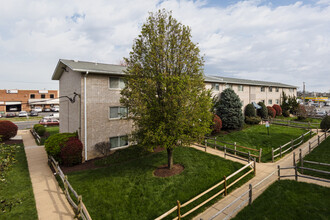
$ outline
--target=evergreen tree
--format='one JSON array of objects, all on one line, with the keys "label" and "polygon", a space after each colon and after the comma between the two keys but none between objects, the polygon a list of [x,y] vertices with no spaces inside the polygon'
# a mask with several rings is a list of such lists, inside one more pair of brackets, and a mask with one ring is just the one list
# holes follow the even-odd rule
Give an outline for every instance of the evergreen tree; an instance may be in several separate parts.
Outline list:
[{"label": "evergreen tree", "polygon": [[246,104],[244,111],[244,115],[248,117],[255,117],[256,115],[256,111],[254,106],[252,105],[254,104],[248,104],[247,106]]},{"label": "evergreen tree", "polygon": [[170,13],[160,9],[157,13],[151,13],[145,24],[143,24],[141,33],[135,41],[131,52],[129,58],[124,58],[127,65],[125,80],[126,85],[122,92],[121,103],[129,109],[129,118],[133,120],[135,127],[132,138],[140,144],[151,150],[159,146],[167,149],[168,159],[168,167],[171,169],[173,165],[173,148],[181,146],[188,146],[193,142],[201,140],[205,135],[211,132],[211,126],[213,117],[211,112],[212,104],[210,92],[206,90],[204,86],[203,69],[203,59],[199,53],[199,48],[191,40],[191,32],[190,28],[179,23]]},{"label": "evergreen tree", "polygon": [[259,116],[263,119],[267,119],[268,117],[268,110],[264,103],[263,102],[259,102],[258,105],[262,107],[261,108],[260,110],[259,108],[257,112]]},{"label": "evergreen tree", "polygon": [[222,119],[222,122],[223,128],[228,130],[241,129],[243,125],[244,119],[243,121],[242,109],[242,105],[241,101],[239,97],[232,89],[228,88],[221,93],[220,97],[217,111],[217,115]]}]

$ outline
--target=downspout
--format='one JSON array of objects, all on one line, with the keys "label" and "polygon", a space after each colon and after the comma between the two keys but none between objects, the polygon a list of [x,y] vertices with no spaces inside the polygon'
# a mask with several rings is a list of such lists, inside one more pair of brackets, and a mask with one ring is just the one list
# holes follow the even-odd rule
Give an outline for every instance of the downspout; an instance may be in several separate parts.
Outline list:
[{"label": "downspout", "polygon": [[84,148],[85,154],[85,161],[87,161],[87,93],[86,95],[87,89],[86,84],[86,80],[88,73],[88,71],[86,71],[86,73],[84,77],[84,140],[85,150]]}]

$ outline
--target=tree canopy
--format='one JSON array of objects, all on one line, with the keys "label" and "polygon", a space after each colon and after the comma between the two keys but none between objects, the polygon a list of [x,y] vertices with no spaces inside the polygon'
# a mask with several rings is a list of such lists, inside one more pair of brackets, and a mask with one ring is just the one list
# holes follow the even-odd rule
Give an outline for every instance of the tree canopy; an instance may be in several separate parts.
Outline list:
[{"label": "tree canopy", "polygon": [[191,41],[191,31],[189,27],[183,25],[173,18],[170,12],[164,10],[160,10],[156,13],[151,13],[142,27],[141,33],[135,40],[129,56],[125,61],[127,66],[125,78],[125,87],[122,91],[121,103],[129,109],[129,119],[133,120],[135,127],[131,137],[140,144],[151,150],[159,146],[167,149],[168,157],[168,165],[170,169],[173,164],[173,159],[172,152],[175,147],[190,145],[192,142],[200,140],[206,134],[211,132],[210,126],[212,122],[212,113],[210,112],[212,105],[210,94],[204,87],[203,68],[203,58],[199,55],[200,51],[196,44]]}]

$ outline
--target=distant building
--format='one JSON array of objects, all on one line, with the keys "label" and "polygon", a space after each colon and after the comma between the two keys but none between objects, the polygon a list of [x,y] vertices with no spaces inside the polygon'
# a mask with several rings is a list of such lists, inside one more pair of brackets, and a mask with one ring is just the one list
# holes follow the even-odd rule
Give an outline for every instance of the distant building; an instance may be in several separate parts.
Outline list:
[{"label": "distant building", "polygon": [[[105,64],[60,59],[51,78],[54,80],[59,80],[59,85],[60,97],[64,96],[73,97],[75,93],[81,97],[74,102],[70,102],[66,99],[60,99],[60,107],[61,111],[60,118],[60,132],[73,132],[78,131],[79,136],[84,146],[84,159],[88,160],[99,156],[94,147],[96,143],[104,141],[110,141],[112,149],[117,149],[129,146],[128,135],[133,131],[133,122],[121,117],[127,113],[127,109],[120,104],[120,90],[125,87],[123,79],[125,67],[118,65]],[[226,88],[231,88],[238,94],[242,101],[244,106],[252,102],[264,101],[266,105],[280,104],[282,91],[289,95],[296,95],[296,87],[280,83],[238,79],[225,77],[211,77],[205,76],[205,85],[207,89],[212,89],[213,96],[219,94]]]},{"label": "distant building", "polygon": [[55,105],[59,105],[58,94],[58,90],[24,90],[10,89],[5,90],[0,90],[0,112],[3,113],[10,112],[29,111],[37,106],[43,108],[45,107],[48,108]]}]

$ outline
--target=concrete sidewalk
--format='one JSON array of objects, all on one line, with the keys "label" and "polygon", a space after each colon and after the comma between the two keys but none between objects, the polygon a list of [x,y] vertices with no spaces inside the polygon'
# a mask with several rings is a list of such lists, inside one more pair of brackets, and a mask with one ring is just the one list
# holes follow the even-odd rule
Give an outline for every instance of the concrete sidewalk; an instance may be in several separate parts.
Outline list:
[{"label": "concrete sidewalk", "polygon": [[[280,167],[286,167],[293,166],[293,152],[295,152],[296,156],[298,160],[299,150],[305,148],[302,153],[306,155],[308,151],[308,142],[306,142],[294,150],[294,151],[288,154],[278,161],[274,163],[256,163],[256,176],[240,187],[236,189],[227,196],[223,198],[214,204],[202,213],[193,218],[195,220],[206,220],[210,218],[225,207],[232,202],[242,194],[249,190],[249,184],[252,184],[252,187],[268,176],[275,171],[275,173],[257,187],[253,189],[253,193],[252,196],[253,200],[256,198],[274,182],[278,179],[277,170],[277,166],[280,165]],[[224,219],[228,215],[234,217],[239,211],[245,207],[248,203],[245,204],[232,215],[231,214],[238,205],[246,199],[248,198],[248,194],[238,200],[233,206],[225,210],[222,214],[218,215],[215,219]],[[300,181],[317,184],[323,186],[330,187],[330,183],[322,182],[314,180],[303,178],[298,177],[298,181]],[[208,147],[207,152],[224,158],[224,152]],[[293,175],[295,170],[291,169],[289,170],[281,170],[281,175]],[[226,159],[246,164],[247,162],[228,156],[227,155]],[[197,149],[204,151],[204,149],[196,146],[191,146]],[[309,140],[312,141],[318,138],[316,135]],[[283,178],[286,179],[294,179],[294,177],[290,178]],[[324,134],[319,132],[319,135]]]},{"label": "concrete sidewalk", "polygon": [[74,213],[64,194],[59,186],[57,181],[54,176],[48,164],[47,155],[45,151],[44,146],[37,146],[34,139],[29,130],[19,130],[18,135],[22,135],[25,148],[26,155],[28,163],[29,171],[33,189],[38,215],[38,219],[43,220],[74,219]]}]

